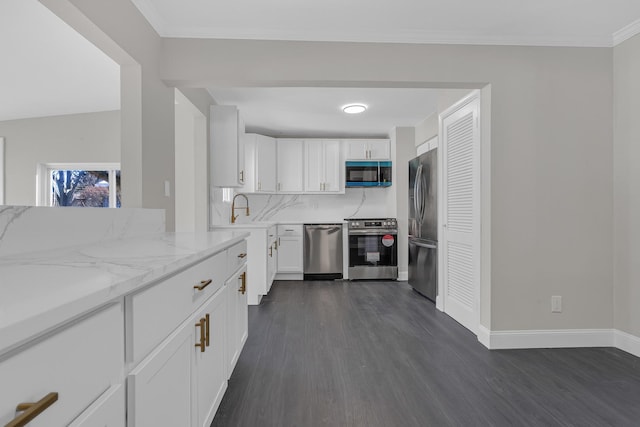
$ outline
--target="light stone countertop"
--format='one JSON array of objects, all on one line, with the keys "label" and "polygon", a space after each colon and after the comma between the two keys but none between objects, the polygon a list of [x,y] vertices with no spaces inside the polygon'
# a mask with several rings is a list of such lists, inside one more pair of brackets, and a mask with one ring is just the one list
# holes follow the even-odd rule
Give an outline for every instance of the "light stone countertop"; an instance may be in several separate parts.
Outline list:
[{"label": "light stone countertop", "polygon": [[0,356],[30,339],[44,333],[69,320],[96,309],[167,275],[187,267],[209,256],[226,249],[241,241],[249,235],[245,232],[218,231],[205,233],[162,233],[130,238],[109,240],[97,243],[46,251],[25,253],[0,257]]}]

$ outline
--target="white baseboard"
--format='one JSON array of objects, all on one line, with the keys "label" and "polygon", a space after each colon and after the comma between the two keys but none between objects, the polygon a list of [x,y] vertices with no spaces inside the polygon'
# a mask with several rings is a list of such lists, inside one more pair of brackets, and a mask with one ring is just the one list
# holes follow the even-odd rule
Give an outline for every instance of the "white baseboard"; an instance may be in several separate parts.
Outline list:
[{"label": "white baseboard", "polygon": [[514,349],[537,348],[560,348],[583,347],[614,347],[614,330],[610,329],[581,329],[559,330],[531,330],[509,331],[490,331],[480,326],[478,340],[490,349]]},{"label": "white baseboard", "polygon": [[408,281],[408,271],[398,271],[398,281]]},{"label": "white baseboard", "polygon": [[637,357],[640,357],[640,337],[635,336],[619,330],[614,330],[614,346],[619,349],[627,352]]},{"label": "white baseboard", "polygon": [[491,335],[491,331],[481,325],[478,326],[478,330],[477,337],[479,342],[489,349],[491,349],[490,342]]},{"label": "white baseboard", "polygon": [[640,337],[635,336],[619,330],[609,329],[582,329],[560,330],[539,330],[491,331],[480,324],[477,336],[479,342],[489,349],[510,349],[555,348],[602,347],[614,347],[640,358]]}]

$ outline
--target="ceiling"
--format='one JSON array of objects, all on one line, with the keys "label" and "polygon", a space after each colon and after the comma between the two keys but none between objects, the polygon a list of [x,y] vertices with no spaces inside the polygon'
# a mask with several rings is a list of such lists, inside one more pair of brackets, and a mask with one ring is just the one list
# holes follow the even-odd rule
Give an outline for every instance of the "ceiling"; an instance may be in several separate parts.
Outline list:
[{"label": "ceiling", "polygon": [[[394,88],[334,88],[287,87],[283,88],[240,88],[210,89],[209,91],[218,104],[238,106],[242,119],[246,122],[247,132],[279,137],[387,137],[391,129],[396,126],[413,126],[437,110],[437,95],[439,91],[434,89]],[[352,103],[360,103],[368,106],[368,110],[361,114],[346,114],[341,110],[342,106]]]},{"label": "ceiling", "polygon": [[0,121],[16,119],[120,109],[120,70],[117,64],[36,0],[0,0],[0,50],[2,57],[0,68]]},{"label": "ceiling", "polygon": [[336,41],[481,44],[568,46],[613,46],[615,36],[622,36],[628,26],[640,26],[640,0],[543,0],[527,1],[505,0],[327,0],[316,2],[293,0],[132,0],[162,37],[176,37]]}]

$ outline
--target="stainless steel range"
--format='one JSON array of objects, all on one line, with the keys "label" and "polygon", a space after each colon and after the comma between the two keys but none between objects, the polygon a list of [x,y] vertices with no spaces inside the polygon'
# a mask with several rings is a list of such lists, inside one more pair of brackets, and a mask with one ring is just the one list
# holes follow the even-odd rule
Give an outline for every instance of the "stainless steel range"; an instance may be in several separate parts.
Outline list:
[{"label": "stainless steel range", "polygon": [[347,218],[348,225],[349,261],[348,276],[350,280],[371,279],[379,279],[396,280],[398,275],[397,258],[397,222],[395,218],[366,218],[362,219]]}]

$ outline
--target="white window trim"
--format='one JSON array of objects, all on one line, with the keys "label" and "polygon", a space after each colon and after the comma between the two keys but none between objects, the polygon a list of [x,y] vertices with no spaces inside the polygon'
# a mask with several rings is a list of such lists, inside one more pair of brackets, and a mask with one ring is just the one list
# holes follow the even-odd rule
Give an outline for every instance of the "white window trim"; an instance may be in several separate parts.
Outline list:
[{"label": "white window trim", "polygon": [[5,138],[0,136],[0,205],[5,204],[5,185],[4,181],[5,173],[4,169],[5,165],[4,156],[4,146]]},{"label": "white window trim", "polygon": [[[36,182],[36,206],[51,206],[51,193],[50,170],[86,170],[109,171],[109,184],[116,182],[115,170],[121,170],[120,163],[41,163],[37,165]],[[109,185],[109,208],[116,208],[116,185]]]}]

